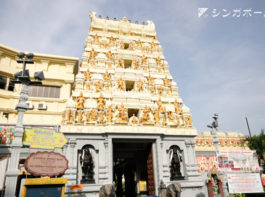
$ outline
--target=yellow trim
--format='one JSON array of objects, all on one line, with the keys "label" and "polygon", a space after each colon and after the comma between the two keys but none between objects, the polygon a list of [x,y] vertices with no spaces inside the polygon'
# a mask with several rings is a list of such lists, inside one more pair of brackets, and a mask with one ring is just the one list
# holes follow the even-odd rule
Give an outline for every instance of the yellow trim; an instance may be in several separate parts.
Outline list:
[{"label": "yellow trim", "polygon": [[25,180],[25,183],[23,187],[22,193],[22,197],[26,197],[27,185],[47,185],[60,184],[64,185],[63,187],[62,185],[62,190],[61,197],[64,197],[65,192],[65,184],[67,183],[68,179],[66,178],[53,178],[45,177],[43,178],[30,178]]}]

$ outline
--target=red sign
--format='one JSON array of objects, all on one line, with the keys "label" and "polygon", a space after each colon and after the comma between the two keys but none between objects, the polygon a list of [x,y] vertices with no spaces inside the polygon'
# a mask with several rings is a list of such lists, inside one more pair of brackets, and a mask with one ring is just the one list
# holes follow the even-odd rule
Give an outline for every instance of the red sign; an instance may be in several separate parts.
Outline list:
[{"label": "red sign", "polygon": [[49,152],[45,151],[43,152],[39,152],[33,153],[26,159],[25,164],[25,169],[30,173],[35,176],[47,176],[52,177],[62,175],[68,168],[68,161],[65,157],[65,156],[55,152]]},{"label": "red sign", "polygon": [[79,190],[83,189],[83,185],[82,184],[79,184],[75,185],[71,185],[70,188],[72,190]]}]

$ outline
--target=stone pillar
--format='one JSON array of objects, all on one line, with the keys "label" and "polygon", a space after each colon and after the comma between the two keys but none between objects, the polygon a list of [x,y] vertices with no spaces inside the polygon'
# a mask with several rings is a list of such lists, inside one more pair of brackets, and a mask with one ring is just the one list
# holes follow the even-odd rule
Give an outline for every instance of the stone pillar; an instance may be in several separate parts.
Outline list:
[{"label": "stone pillar", "polygon": [[65,173],[64,177],[69,179],[67,185],[76,184],[77,168],[77,158],[76,141],[72,139],[69,139],[67,144],[65,145],[65,149],[64,156],[65,154],[68,160],[68,168],[66,172]]},{"label": "stone pillar", "polygon": [[11,197],[15,196],[15,192],[17,183],[17,178],[20,172],[18,169],[20,154],[22,147],[22,139],[24,131],[23,126],[23,121],[24,113],[28,108],[26,102],[28,99],[29,87],[27,83],[23,82],[18,105],[16,106],[17,112],[18,110],[18,115],[16,127],[14,133],[14,140],[11,146],[11,156],[9,160],[8,169],[6,173],[6,187],[5,196]]}]

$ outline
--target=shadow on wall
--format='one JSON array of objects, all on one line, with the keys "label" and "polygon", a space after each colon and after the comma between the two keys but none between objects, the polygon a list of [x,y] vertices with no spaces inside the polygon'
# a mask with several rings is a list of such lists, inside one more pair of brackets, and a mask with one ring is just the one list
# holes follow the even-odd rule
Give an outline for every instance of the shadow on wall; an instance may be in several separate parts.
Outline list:
[{"label": "shadow on wall", "polygon": [[197,194],[196,197],[205,197],[205,194],[202,192],[201,192]]}]

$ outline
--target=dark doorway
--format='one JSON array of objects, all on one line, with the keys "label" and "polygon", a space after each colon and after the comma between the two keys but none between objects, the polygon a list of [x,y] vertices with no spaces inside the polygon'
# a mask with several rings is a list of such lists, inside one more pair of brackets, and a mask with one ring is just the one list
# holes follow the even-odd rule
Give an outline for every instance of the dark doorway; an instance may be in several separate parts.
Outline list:
[{"label": "dark doorway", "polygon": [[154,178],[153,160],[152,149],[152,142],[148,141],[130,140],[113,140],[113,177],[116,184],[116,193],[117,197],[134,197],[140,195],[147,196],[155,195]]}]

